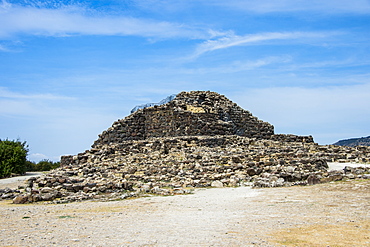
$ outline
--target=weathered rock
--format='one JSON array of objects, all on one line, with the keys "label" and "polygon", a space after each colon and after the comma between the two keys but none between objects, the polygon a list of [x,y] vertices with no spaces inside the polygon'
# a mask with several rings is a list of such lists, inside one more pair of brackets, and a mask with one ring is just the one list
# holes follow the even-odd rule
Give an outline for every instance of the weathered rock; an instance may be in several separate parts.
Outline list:
[{"label": "weathered rock", "polygon": [[1,199],[6,199],[4,200],[8,199],[12,199],[16,196],[12,193],[5,193],[7,194],[2,194],[1,197]]},{"label": "weathered rock", "polygon": [[[76,155],[61,157],[61,167],[41,178],[30,180],[28,201],[51,200],[62,197],[58,202],[91,199],[114,198],[124,198],[142,193],[152,193],[164,195],[188,193],[188,188],[205,187],[237,186],[241,184],[251,184],[255,187],[274,187],[311,184],[342,179],[340,175],[327,172],[328,167],[327,162],[333,161],[370,162],[370,147],[352,148],[329,145],[323,146],[314,143],[312,136],[303,136],[275,134],[273,125],[258,119],[223,96],[216,93],[199,91],[180,93],[171,101],[164,104],[137,110],[129,116],[113,123],[112,127],[103,132],[93,144],[91,149]],[[344,173],[344,177],[358,177],[367,174],[366,170],[348,168]]]},{"label": "weathered rock", "polygon": [[[271,137],[274,133],[274,129],[272,125],[257,119],[249,112],[241,108],[222,95],[213,92],[195,91],[190,92],[183,92],[179,94],[171,101],[163,105],[145,108],[137,111],[126,118],[113,123],[112,127],[102,133],[92,147],[99,149],[105,144],[121,143],[128,140],[143,140],[152,137],[185,136],[198,136],[203,135],[207,136],[220,135],[237,135],[250,137],[265,138]],[[163,151],[166,152],[166,145],[163,145]],[[108,150],[104,153],[109,154]]]},{"label": "weathered rock", "polygon": [[24,204],[28,202],[28,195],[24,194],[20,195],[19,195],[13,199],[13,203],[16,204]]},{"label": "weathered rock", "polygon": [[313,185],[321,183],[321,181],[320,177],[316,174],[310,174],[307,179],[307,180],[308,185]]},{"label": "weathered rock", "polygon": [[222,182],[219,180],[215,180],[217,181],[213,181],[211,184],[212,187],[220,188],[224,187]]},{"label": "weathered rock", "polygon": [[56,194],[52,193],[45,193],[41,195],[41,199],[44,201],[50,201],[55,199],[56,198]]},{"label": "weathered rock", "polygon": [[339,181],[343,179],[344,175],[341,171],[331,171],[333,172],[329,172],[329,174],[325,177],[321,179],[321,182],[324,183],[328,182]]},{"label": "weathered rock", "polygon": [[40,193],[50,193],[54,191],[55,190],[49,187],[44,187],[40,189]]}]

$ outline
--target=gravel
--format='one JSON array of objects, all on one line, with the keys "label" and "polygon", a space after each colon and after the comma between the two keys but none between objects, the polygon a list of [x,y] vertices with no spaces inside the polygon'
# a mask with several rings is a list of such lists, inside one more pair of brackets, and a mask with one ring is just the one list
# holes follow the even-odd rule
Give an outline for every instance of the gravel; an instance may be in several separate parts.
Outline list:
[{"label": "gravel", "polygon": [[354,167],[370,167],[370,164],[353,163],[347,162],[342,163],[338,162],[328,162],[329,170],[343,170],[345,166]]},{"label": "gravel", "polygon": [[[152,196],[136,199],[105,202],[95,202],[89,201],[64,204],[49,204],[41,203],[37,204],[15,205],[8,201],[1,201],[0,234],[1,246],[164,246],[280,246],[276,236],[282,236],[280,232],[309,225],[342,224],[348,222],[370,222],[370,210],[368,201],[370,189],[370,180],[323,184],[303,187],[291,187],[264,189],[252,189],[248,187],[202,189],[196,190],[194,194],[162,197]],[[367,243],[360,242],[355,246],[367,246]],[[335,242],[338,236],[333,236]],[[284,246],[298,246],[288,244]]]},{"label": "gravel", "polygon": [[24,185],[24,181],[31,177],[38,177],[45,173],[42,172],[27,172],[26,174],[22,176],[18,176],[9,178],[6,178],[0,179],[0,189],[3,189],[7,187],[12,188],[16,188],[20,185]]}]

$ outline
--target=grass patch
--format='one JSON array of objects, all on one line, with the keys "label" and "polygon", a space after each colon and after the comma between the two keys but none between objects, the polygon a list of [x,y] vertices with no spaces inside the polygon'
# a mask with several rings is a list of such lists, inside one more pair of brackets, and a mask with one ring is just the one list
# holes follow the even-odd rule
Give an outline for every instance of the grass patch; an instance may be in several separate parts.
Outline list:
[{"label": "grass patch", "polygon": [[74,216],[66,215],[64,216],[58,216],[59,219],[63,219],[76,218]]},{"label": "grass patch", "polygon": [[338,225],[320,224],[310,225],[294,228],[290,228],[277,231],[272,234],[272,242],[285,246],[292,247],[292,246],[313,247],[329,246],[334,247],[359,246],[370,246],[370,220],[363,221],[342,223]]}]

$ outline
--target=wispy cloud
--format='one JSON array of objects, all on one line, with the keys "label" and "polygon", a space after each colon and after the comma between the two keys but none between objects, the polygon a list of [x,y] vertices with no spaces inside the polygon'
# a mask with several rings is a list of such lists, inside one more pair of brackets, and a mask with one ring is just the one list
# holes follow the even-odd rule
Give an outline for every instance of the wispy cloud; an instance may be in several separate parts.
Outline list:
[{"label": "wispy cloud", "polygon": [[[327,60],[316,62],[308,63],[290,64],[282,69],[287,70],[294,70],[317,69],[326,69],[331,68],[329,69],[347,68],[347,69],[352,67],[352,68],[360,66],[369,66],[370,64],[370,60],[366,59],[351,58],[347,58],[342,60],[341,59],[333,60]],[[356,75],[351,75],[354,76]]]},{"label": "wispy cloud", "polygon": [[[28,158],[29,158],[29,160],[37,162],[41,160],[43,160],[50,159],[50,158],[44,154],[38,153],[34,153],[30,154]],[[51,159],[52,160],[58,160],[59,158],[59,157],[56,159]]]},{"label": "wispy cloud", "polygon": [[193,59],[207,52],[238,46],[256,44],[259,42],[271,41],[282,40],[301,40],[304,39],[305,43],[308,38],[322,38],[336,34],[332,32],[297,32],[270,32],[268,33],[263,33],[251,34],[242,36],[236,35],[232,33],[226,36],[216,39],[208,40],[198,46],[195,52],[192,56]]},{"label": "wispy cloud", "polygon": [[39,100],[71,100],[75,98],[64,96],[54,95],[49,93],[43,94],[25,94],[11,91],[6,88],[2,87],[0,87],[0,98],[11,99]]},{"label": "wispy cloud", "polygon": [[291,62],[292,58],[289,56],[269,56],[271,57],[266,57],[255,60],[237,61],[220,66],[212,67],[208,67],[192,69],[182,70],[183,73],[188,74],[209,74],[214,73],[219,74],[230,73],[234,73],[244,71],[254,70],[268,66],[272,65],[276,65],[285,64]]},{"label": "wispy cloud", "polygon": [[260,13],[283,12],[309,12],[332,13],[357,13],[361,14],[370,13],[370,2],[367,0],[354,0],[350,1],[346,0],[313,0],[309,1],[301,0],[284,0],[282,1],[270,0],[214,0],[209,3],[216,5],[230,7],[238,10],[255,12]]},{"label": "wispy cloud", "polygon": [[0,44],[0,51],[5,52],[9,52],[10,50],[4,46]]},{"label": "wispy cloud", "polygon": [[9,90],[3,87],[0,87],[0,115],[13,116],[45,116],[58,115],[58,111],[55,111],[52,106],[53,104],[60,105],[64,105],[73,103],[75,99],[71,97],[65,96],[54,95],[49,93],[41,94],[21,93]]},{"label": "wispy cloud", "polygon": [[159,10],[171,12],[180,11],[198,6],[207,6],[211,5],[215,6],[228,7],[240,11],[244,11],[260,13],[285,12],[308,12],[331,13],[370,13],[370,2],[367,0],[354,0],[350,1],[346,0],[313,0],[309,1],[301,0],[278,0],[280,1],[272,0],[210,0],[206,1],[202,0],[189,0],[185,1],[181,0],[131,0],[137,3],[136,5],[143,8],[159,11]]},{"label": "wispy cloud", "polygon": [[[26,140],[30,146],[31,160],[37,160],[45,158],[56,160],[62,154],[79,152],[82,147],[88,148],[102,130],[106,129],[116,117],[107,110],[102,110],[97,106],[91,107],[91,105],[86,106],[85,99],[79,99],[73,100],[69,97],[46,94],[39,94],[21,93],[4,88],[0,88],[0,131],[0,138],[17,139]],[[38,150],[49,150],[48,154],[44,156],[39,153],[46,153]]]},{"label": "wispy cloud", "polygon": [[15,34],[43,35],[50,36],[89,35],[103,35],[134,36],[140,36],[154,38],[174,38],[178,37],[195,38],[205,38],[210,36],[208,33],[200,29],[188,27],[182,24],[147,19],[143,19],[126,16],[110,16],[99,13],[86,11],[86,9],[74,6],[66,6],[58,8],[39,8],[31,6],[12,5],[4,1],[0,6],[0,23],[4,23],[0,27],[0,38],[10,37]]}]

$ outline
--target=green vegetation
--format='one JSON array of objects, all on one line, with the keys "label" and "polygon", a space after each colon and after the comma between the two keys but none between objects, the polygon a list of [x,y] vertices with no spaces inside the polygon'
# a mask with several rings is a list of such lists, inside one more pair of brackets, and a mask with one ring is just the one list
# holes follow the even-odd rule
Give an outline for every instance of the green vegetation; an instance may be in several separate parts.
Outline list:
[{"label": "green vegetation", "polygon": [[66,215],[64,216],[59,216],[57,217],[61,219],[65,219],[68,218],[66,219],[71,218],[76,218],[74,216]]},{"label": "green vegetation", "polygon": [[60,166],[60,162],[55,162],[48,160],[42,160],[37,163],[29,161],[27,161],[27,171],[47,171],[58,168]]},{"label": "green vegetation", "polygon": [[28,171],[48,171],[59,167],[61,162],[55,162],[48,160],[43,160],[37,163],[33,162],[27,160],[28,149],[28,145],[24,142],[18,140],[14,141],[6,139],[7,140],[0,140],[0,178],[8,177],[12,174],[23,174]]},{"label": "green vegetation", "polygon": [[24,174],[27,170],[27,165],[26,167],[28,148],[26,142],[22,142],[18,140],[16,141],[11,141],[7,139],[5,140],[0,140],[0,178],[9,177],[13,173],[20,174]]}]

